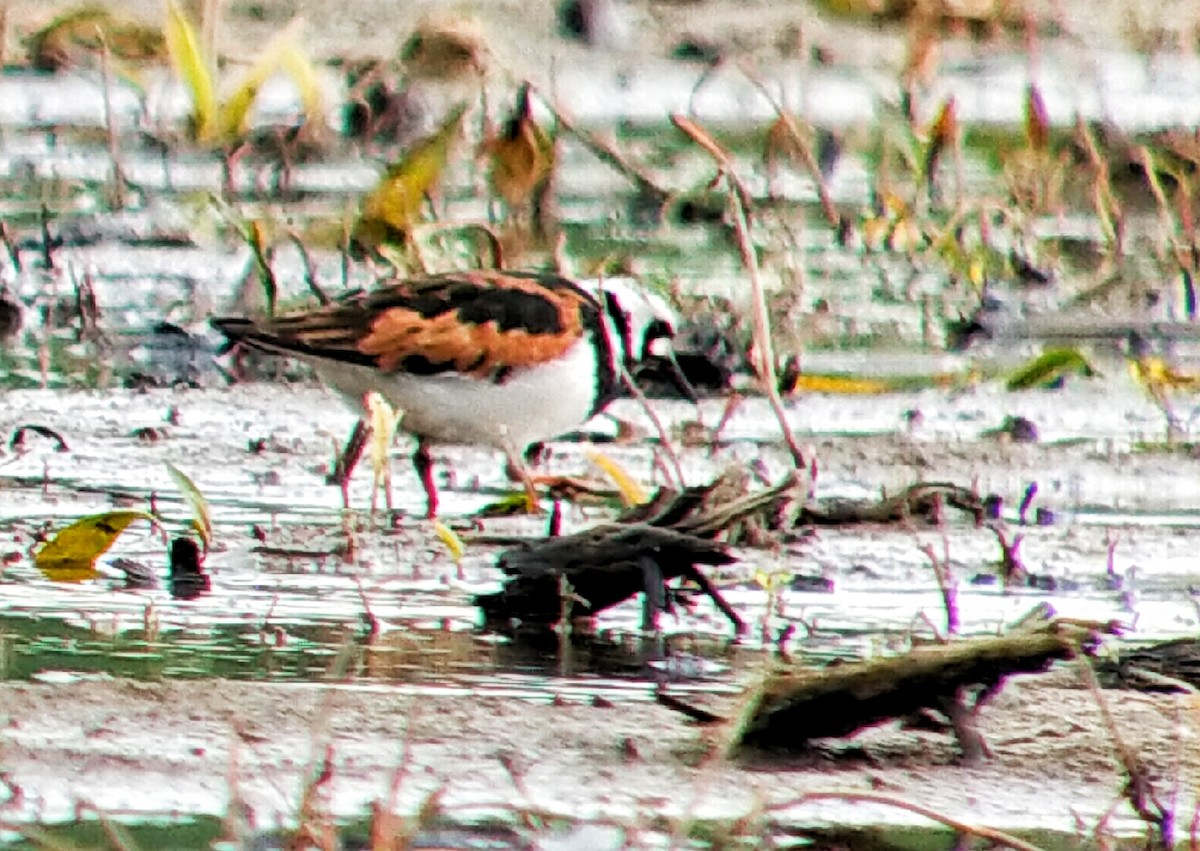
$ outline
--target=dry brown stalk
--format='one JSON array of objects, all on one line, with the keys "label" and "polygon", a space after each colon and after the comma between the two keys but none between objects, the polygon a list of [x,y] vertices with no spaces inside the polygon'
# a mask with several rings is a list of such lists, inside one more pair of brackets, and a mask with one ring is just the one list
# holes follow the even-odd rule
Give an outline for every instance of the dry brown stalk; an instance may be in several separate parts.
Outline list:
[{"label": "dry brown stalk", "polygon": [[620,365],[620,371],[622,379],[626,387],[638,402],[650,420],[659,438],[660,447],[670,461],[674,476],[672,481],[668,481],[667,485],[681,489],[686,486],[681,459],[670,438],[669,433],[661,419],[651,405],[649,399],[623,365]]},{"label": "dry brown stalk", "polygon": [[671,197],[671,193],[661,187],[642,170],[628,161],[621,153],[594,134],[579,127],[547,94],[534,87],[539,97],[563,130],[574,137],[597,158],[620,173],[632,182],[642,194],[660,205],[664,205]]},{"label": "dry brown stalk", "polygon": [[1148,827],[1155,831],[1159,848],[1174,848],[1173,829],[1176,815],[1161,803],[1156,794],[1154,785],[1146,766],[1121,735],[1112,712],[1097,680],[1090,660],[1080,654],[1076,659],[1080,679],[1095,701],[1104,727],[1109,734],[1118,759],[1126,778],[1124,796],[1129,805]]},{"label": "dry brown stalk", "polygon": [[835,206],[823,175],[806,136],[800,130],[793,115],[772,95],[765,81],[754,67],[746,61],[741,61],[738,66],[741,71],[769,102],[795,145],[795,151],[814,183],[824,218],[829,226],[837,230],[842,226],[842,219]]},{"label": "dry brown stalk", "polygon": [[712,157],[718,168],[719,176],[724,176],[729,186],[729,200],[741,256],[749,278],[753,307],[753,333],[755,353],[755,371],[777,419],[795,469],[803,471],[809,466],[789,424],[779,391],[766,297],[759,271],[756,251],[751,240],[746,201],[750,196],[745,186],[734,170],[731,157],[703,128],[686,116],[675,114],[670,117],[676,126]]},{"label": "dry brown stalk", "polygon": [[126,201],[127,182],[121,156],[117,118],[112,108],[113,79],[110,47],[101,28],[97,27],[96,35],[100,43],[100,51],[104,114],[106,129],[106,139],[112,168],[111,179],[112,194],[110,200],[112,207],[117,210],[123,209]]},{"label": "dry brown stalk", "polygon": [[1094,173],[1093,192],[1093,202],[1096,213],[1113,253],[1122,254],[1123,219],[1120,207],[1112,188],[1110,170],[1100,152],[1093,133],[1080,116],[1076,122],[1076,135],[1086,155]]}]

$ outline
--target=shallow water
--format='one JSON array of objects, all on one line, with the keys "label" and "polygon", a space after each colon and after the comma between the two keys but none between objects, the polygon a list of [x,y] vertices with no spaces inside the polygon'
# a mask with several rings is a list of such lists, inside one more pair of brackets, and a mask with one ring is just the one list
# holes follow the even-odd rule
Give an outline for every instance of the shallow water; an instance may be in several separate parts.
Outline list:
[{"label": "shallow water", "polygon": [[[210,503],[216,535],[207,565],[215,580],[214,594],[193,602],[170,601],[165,592],[114,591],[108,582],[61,585],[42,579],[23,554],[6,568],[12,584],[3,602],[5,613],[88,622],[112,634],[145,629],[148,616],[166,641],[174,630],[291,629],[303,624],[353,630],[365,607],[390,628],[473,628],[478,619],[470,595],[496,586],[495,545],[471,543],[480,531],[460,521],[508,489],[498,459],[488,451],[452,447],[439,454],[439,468],[454,475],[445,490],[444,513],[467,540],[467,554],[457,566],[421,514],[424,496],[402,456],[394,461],[397,521],[369,515],[370,477],[364,469],[352,483],[351,502],[356,554],[347,561],[339,491],[322,483],[334,441],[353,421],[320,388],[250,385],[229,389],[156,391],[10,391],[8,398],[21,423],[37,423],[60,431],[71,450],[60,454],[48,440],[1,462],[6,496],[0,517],[0,548],[23,553],[34,529],[116,507],[146,507],[152,497],[175,535],[189,516],[163,462],[183,467]],[[1054,511],[1055,526],[1023,528],[1022,556],[1031,571],[1059,579],[1065,592],[1005,592],[968,583],[976,574],[990,574],[999,552],[993,535],[961,518],[945,529],[951,560],[962,582],[960,604],[967,631],[993,630],[1044,599],[1069,616],[1134,620],[1137,636],[1184,634],[1196,625],[1196,611],[1185,589],[1200,576],[1191,555],[1190,530],[1200,524],[1191,458],[1109,449],[1113,426],[1067,415],[1055,422],[1051,411],[1087,410],[1090,387],[1021,399],[1017,410],[1046,425],[1061,443],[1011,447],[979,435],[997,423],[1013,397],[959,399],[807,397],[790,402],[792,423],[820,463],[820,497],[864,497],[921,480],[972,482],[1015,507],[1029,482],[1040,484],[1035,505]],[[749,550],[746,563],[725,577],[729,599],[757,624],[768,595],[750,579],[756,570],[826,576],[834,582],[835,594],[785,591],[780,601],[787,613],[818,625],[826,636],[907,631],[919,611],[935,617],[940,605],[932,572],[917,542],[940,540],[938,531],[868,527],[822,530],[791,553],[775,556]],[[696,449],[683,455],[689,481],[704,482],[733,460],[761,458],[777,477],[786,469],[764,401],[751,399],[731,422],[718,457]],[[163,564],[163,542],[156,531],[135,527],[105,556]],[[668,632],[726,635],[728,625],[703,601],[694,615],[665,619]],[[648,446],[604,444],[605,452],[643,481],[653,481]],[[554,443],[548,471],[596,476],[578,443]],[[895,406],[893,424],[915,403],[926,415],[916,435],[867,418],[866,408]],[[485,536],[539,535],[541,520],[491,519],[481,526]],[[633,602],[599,619],[600,630],[635,631],[641,608]],[[1138,569],[1122,593],[1107,590],[1107,535],[1116,535],[1113,569],[1119,574]],[[584,508],[566,512],[566,532],[607,511]],[[1134,391],[1125,395],[1129,419],[1156,414]],[[684,403],[657,405],[669,422],[696,416]],[[619,403],[612,412],[646,429],[645,417],[630,403]],[[153,443],[132,435],[143,424],[162,430]],[[267,451],[251,455],[248,443],[266,438]],[[168,407],[175,410],[175,424],[163,423]],[[325,639],[327,653],[344,638]],[[1111,405],[1120,387],[1103,396]]]}]

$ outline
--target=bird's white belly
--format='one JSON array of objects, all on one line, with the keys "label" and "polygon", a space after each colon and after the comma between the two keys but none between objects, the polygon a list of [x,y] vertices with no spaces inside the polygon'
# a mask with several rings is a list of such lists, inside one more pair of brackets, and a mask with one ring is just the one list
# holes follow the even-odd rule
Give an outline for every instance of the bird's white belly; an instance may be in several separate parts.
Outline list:
[{"label": "bird's white belly", "polygon": [[320,378],[358,412],[363,410],[363,396],[372,390],[380,392],[396,409],[403,411],[400,429],[440,442],[482,444],[503,448],[506,443],[519,451],[531,443],[546,440],[575,429],[589,418],[596,390],[597,368],[595,347],[582,340],[558,359],[539,366],[515,371],[502,383],[447,373],[422,377],[405,373],[384,374],[373,368],[322,361],[313,364]]}]

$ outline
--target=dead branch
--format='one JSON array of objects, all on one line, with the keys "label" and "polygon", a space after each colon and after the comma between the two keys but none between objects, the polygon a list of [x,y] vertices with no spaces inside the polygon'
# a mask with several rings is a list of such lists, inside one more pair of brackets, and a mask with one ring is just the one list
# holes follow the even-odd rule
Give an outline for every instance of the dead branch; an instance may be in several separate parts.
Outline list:
[{"label": "dead branch", "polygon": [[942,709],[946,699],[953,699],[960,689],[993,690],[1012,674],[1043,671],[1053,661],[1074,657],[1092,642],[1096,633],[1107,627],[1048,621],[1035,627],[1018,629],[1001,636],[989,636],[915,648],[906,655],[817,670],[783,671],[770,678],[764,685],[758,706],[741,736],[740,745],[794,747],[816,738],[844,736],[886,720],[904,717],[920,709]]},{"label": "dead branch", "polygon": [[1041,672],[1056,660],[1072,658],[1090,649],[1098,633],[1114,631],[1114,625],[1054,619],[1016,628],[1004,635],[980,637],[918,647],[903,655],[819,669],[782,669],[767,676],[756,697],[756,702],[735,742],[736,747],[802,748],[814,739],[846,736],[881,722],[907,717],[920,710],[942,711],[960,695],[970,691],[975,697],[973,705],[962,699],[957,704],[965,714],[953,720],[961,740],[966,746],[987,748],[973,726],[973,716],[1011,674]]},{"label": "dead branch", "polygon": [[734,226],[743,263],[749,279],[754,310],[753,315],[755,358],[755,371],[776,417],[796,470],[805,470],[808,464],[787,419],[782,400],[779,394],[769,316],[765,292],[760,276],[756,250],[751,239],[748,215],[750,194],[734,169],[732,158],[703,128],[686,116],[675,114],[671,116],[672,122],[699,147],[711,156],[718,169],[718,176],[725,176],[729,190],[729,205],[734,218]]},{"label": "dead branch", "polygon": [[727,532],[757,516],[774,512],[790,498],[796,482],[791,476],[779,486],[756,493],[731,497],[726,489],[727,479],[677,492],[663,489],[649,503],[636,507],[618,520],[570,535],[540,540],[502,553],[497,564],[508,576],[503,591],[475,598],[490,624],[518,621],[523,626],[547,628],[561,616],[560,580],[566,578],[574,596],[572,615],[588,617],[640,593],[645,594],[650,613],[671,608],[670,580],[683,578],[694,582],[730,620],[739,635],[746,629],[743,621],[701,571],[698,565],[722,565],[736,561],[725,543],[713,540],[718,533]]},{"label": "dead branch", "polygon": [[842,525],[902,523],[913,518],[924,518],[935,523],[939,502],[969,513],[977,523],[983,521],[983,508],[981,500],[973,490],[950,483],[931,482],[913,484],[897,494],[876,501],[840,500],[817,500],[806,505],[798,518],[798,524],[838,526]]}]

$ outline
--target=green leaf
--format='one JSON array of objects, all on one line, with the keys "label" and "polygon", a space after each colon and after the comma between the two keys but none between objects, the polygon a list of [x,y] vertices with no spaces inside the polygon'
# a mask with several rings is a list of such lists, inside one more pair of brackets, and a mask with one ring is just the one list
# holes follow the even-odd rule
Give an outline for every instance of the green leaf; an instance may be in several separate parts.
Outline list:
[{"label": "green leaf", "polygon": [[94,561],[108,550],[129,525],[143,519],[154,523],[156,518],[145,512],[126,510],[120,510],[84,517],[60,530],[38,550],[34,557],[36,566],[52,581],[77,582],[97,577]]},{"label": "green leaf", "polygon": [[1052,387],[1067,376],[1072,374],[1087,377],[1094,377],[1097,373],[1085,356],[1077,348],[1054,348],[1045,351],[1015,371],[1007,380],[1006,387],[1009,391]]},{"label": "green leaf", "polygon": [[[296,64],[297,49],[294,44],[303,19],[295,19],[286,29],[271,40],[264,49],[262,54],[241,79],[233,91],[219,108],[219,114],[210,139],[201,137],[199,141],[233,142],[245,134],[248,129],[251,108],[265,82],[281,68],[291,71]],[[301,99],[313,97],[312,91],[305,92],[301,87]],[[297,85],[303,87],[306,83],[296,78]],[[305,108],[309,107],[308,101],[304,100]],[[316,85],[314,80],[309,85]]]}]

